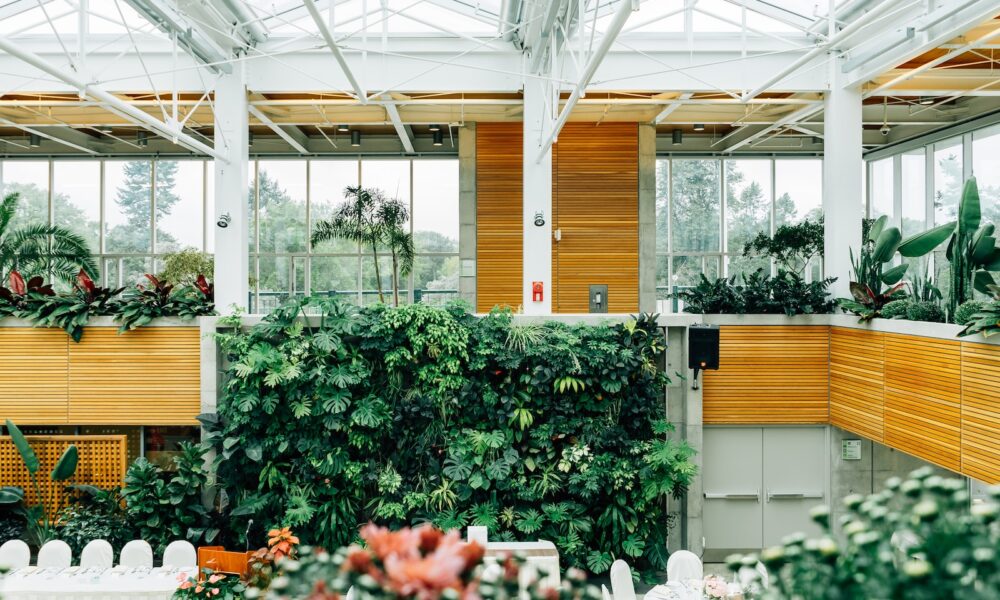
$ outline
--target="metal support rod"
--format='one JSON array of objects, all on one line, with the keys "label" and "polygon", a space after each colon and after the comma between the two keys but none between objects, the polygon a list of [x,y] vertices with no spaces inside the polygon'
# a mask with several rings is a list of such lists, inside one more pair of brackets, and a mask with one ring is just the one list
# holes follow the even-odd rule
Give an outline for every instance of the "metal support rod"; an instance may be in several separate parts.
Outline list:
[{"label": "metal support rod", "polygon": [[229,162],[228,158],[211,147],[182,132],[173,129],[161,121],[141,110],[123,101],[116,96],[75,76],[61,70],[36,54],[24,49],[23,44],[16,43],[5,36],[0,35],[0,50],[9,54],[31,65],[45,73],[65,83],[83,91],[87,95],[103,102],[120,114],[135,122],[146,126],[158,134],[171,139],[176,139],[177,143],[199,153],[205,154],[227,163]]},{"label": "metal support rod", "polygon": [[332,33],[320,14],[314,0],[303,0],[304,4],[317,26],[320,33],[333,54],[341,69],[351,85],[360,103],[367,104],[367,98],[364,90],[352,72],[340,48],[334,39]]},{"label": "metal support rod", "polygon": [[309,154],[308,150],[292,136],[275,123],[260,110],[255,106],[247,104],[247,108],[250,114],[254,116],[273,131],[280,137],[301,154]]},{"label": "metal support rod", "polygon": [[539,164],[557,138],[560,131],[567,121],[575,105],[583,95],[597,69],[613,43],[637,5],[636,0],[623,0],[603,36],[598,47],[591,56],[579,81],[557,117],[547,138],[541,147],[535,161]]}]

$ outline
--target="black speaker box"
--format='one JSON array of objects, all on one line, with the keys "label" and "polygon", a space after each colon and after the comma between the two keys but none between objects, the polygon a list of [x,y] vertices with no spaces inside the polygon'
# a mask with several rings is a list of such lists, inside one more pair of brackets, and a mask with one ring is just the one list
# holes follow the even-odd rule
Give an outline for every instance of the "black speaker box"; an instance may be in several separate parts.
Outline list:
[{"label": "black speaker box", "polygon": [[719,329],[717,325],[699,325],[688,326],[688,368],[702,370],[717,370],[719,366]]}]

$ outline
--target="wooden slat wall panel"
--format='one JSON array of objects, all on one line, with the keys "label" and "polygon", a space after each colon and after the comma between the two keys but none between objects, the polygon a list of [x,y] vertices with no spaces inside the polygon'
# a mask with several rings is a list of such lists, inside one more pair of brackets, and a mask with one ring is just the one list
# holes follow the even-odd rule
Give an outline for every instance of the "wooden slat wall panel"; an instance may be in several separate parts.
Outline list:
[{"label": "wooden slat wall panel", "polygon": [[[54,482],[48,476],[68,446],[74,443],[78,449],[78,463],[76,473],[69,483],[92,485],[106,490],[122,485],[126,469],[127,435],[109,435],[104,436],[26,436],[41,464],[38,481],[46,510],[51,517],[68,504],[69,496],[66,492],[65,482]],[[29,475],[11,439],[5,436],[0,438],[0,483],[25,489],[28,505],[38,503]]]},{"label": "wooden slat wall panel", "polygon": [[961,401],[961,344],[955,341],[895,334],[885,334],[885,382],[884,386],[885,408],[884,441],[888,445],[955,471],[960,471]]},{"label": "wooden slat wall panel", "polygon": [[612,314],[638,311],[638,125],[634,123],[602,123],[597,129],[591,123],[570,123],[565,126],[554,149],[553,186],[553,227],[561,230],[561,241],[553,243],[553,279],[555,283],[553,313],[585,313],[589,311],[589,284],[608,284],[608,309]]},{"label": "wooden slat wall panel", "polygon": [[829,419],[829,328],[825,326],[723,326],[720,333],[720,370],[704,372],[703,401],[703,423],[708,424],[778,424],[782,423],[825,424]]},{"label": "wooden slat wall panel", "polygon": [[200,329],[196,327],[141,328],[119,336],[114,327],[89,327],[81,343],[69,345],[69,421],[74,424],[139,425],[192,425],[200,411]]},{"label": "wooden slat wall panel", "polygon": [[487,312],[497,305],[516,307],[522,304],[522,244],[523,234],[522,125],[518,123],[478,123],[476,127],[477,251],[476,296],[477,311]]},{"label": "wooden slat wall panel", "polygon": [[962,420],[961,443],[962,472],[990,484],[1000,483],[1000,346],[964,342],[962,346],[962,403],[961,414]]},{"label": "wooden slat wall panel", "polygon": [[884,350],[882,333],[832,326],[830,336],[830,423],[843,429],[857,433],[878,442],[883,442],[883,406]]},{"label": "wooden slat wall panel", "polygon": [[68,336],[60,329],[44,329],[13,327],[0,329],[0,419],[10,419],[20,425],[48,425],[67,424],[68,414],[67,396]]}]

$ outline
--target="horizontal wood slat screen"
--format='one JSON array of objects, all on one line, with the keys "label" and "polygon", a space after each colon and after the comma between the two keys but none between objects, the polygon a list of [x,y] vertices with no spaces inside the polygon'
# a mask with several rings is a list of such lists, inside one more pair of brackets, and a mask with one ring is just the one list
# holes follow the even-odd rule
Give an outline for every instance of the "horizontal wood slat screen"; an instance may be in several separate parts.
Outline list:
[{"label": "horizontal wood slat screen", "polygon": [[495,306],[508,306],[516,308],[522,304],[522,248],[523,232],[522,123],[477,123],[476,130],[476,227],[477,232],[476,309],[480,312],[487,312]]},{"label": "horizontal wood slat screen", "polygon": [[608,312],[625,313],[638,311],[638,125],[634,123],[603,123],[597,127],[590,123],[570,123],[563,128],[554,149],[553,184],[553,228],[561,230],[561,240],[553,243],[553,276],[554,282],[553,313],[587,313],[589,309],[589,284],[608,284]]},{"label": "horizontal wood slat screen", "polygon": [[720,370],[704,372],[703,401],[703,420],[704,424],[825,423],[829,422],[829,328],[825,326],[723,326],[720,332]]},{"label": "horizontal wood slat screen", "polygon": [[964,342],[962,346],[962,419],[961,444],[962,472],[990,484],[1000,483],[1000,346]]},{"label": "horizontal wood slat screen", "polygon": [[955,341],[895,334],[885,334],[885,381],[884,386],[885,408],[884,441],[888,445],[955,471],[960,471],[961,399],[961,344]]},{"label": "horizontal wood slat screen", "polygon": [[[127,435],[104,435],[100,436],[26,436],[41,464],[37,477],[47,512],[51,517],[68,504],[69,496],[64,490],[67,484],[86,484],[105,489],[122,486],[127,464]],[[28,505],[37,504],[37,499],[27,471],[10,437],[4,436],[0,438],[0,481],[4,485],[20,487],[25,491]],[[72,443],[77,446],[79,459],[76,474],[67,482],[52,482],[50,473],[64,452]]]},{"label": "horizontal wood slat screen", "polygon": [[63,330],[22,327],[2,327],[0,333],[0,419],[10,419],[16,423],[28,425],[56,425],[68,423],[68,336]]},{"label": "horizontal wood slat screen", "polygon": [[196,327],[141,328],[119,336],[113,327],[88,327],[82,343],[69,345],[69,421],[74,424],[193,425],[200,410],[200,329]]},{"label": "horizontal wood slat screen", "polygon": [[832,327],[830,334],[830,423],[841,428],[864,436],[878,442],[883,442],[883,376],[884,350],[882,333],[836,327]]}]

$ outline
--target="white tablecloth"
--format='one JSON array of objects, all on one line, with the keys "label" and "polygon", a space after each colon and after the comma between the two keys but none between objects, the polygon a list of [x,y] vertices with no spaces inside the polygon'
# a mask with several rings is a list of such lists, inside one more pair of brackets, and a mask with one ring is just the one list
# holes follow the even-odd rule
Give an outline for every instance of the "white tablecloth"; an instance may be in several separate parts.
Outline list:
[{"label": "white tablecloth", "polygon": [[180,583],[178,576],[182,574],[186,577],[195,574],[197,569],[193,567],[185,571],[157,568],[144,572],[121,567],[103,570],[85,570],[75,566],[57,573],[52,570],[43,570],[29,567],[4,576],[0,581],[0,596],[5,600],[55,600],[59,599],[100,600],[108,599],[169,600]]},{"label": "white tablecloth", "polygon": [[498,557],[509,553],[525,557],[526,563],[523,570],[532,576],[536,575],[542,578],[548,587],[558,588],[560,584],[559,554],[553,542],[547,541],[540,541],[536,542],[488,542],[484,562],[495,562]]}]

